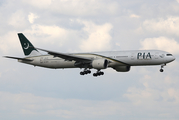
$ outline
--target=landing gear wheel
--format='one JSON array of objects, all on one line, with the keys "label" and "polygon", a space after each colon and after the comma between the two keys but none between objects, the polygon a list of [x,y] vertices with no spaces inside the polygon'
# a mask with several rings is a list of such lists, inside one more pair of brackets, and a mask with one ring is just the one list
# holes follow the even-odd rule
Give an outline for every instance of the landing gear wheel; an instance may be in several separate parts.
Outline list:
[{"label": "landing gear wheel", "polygon": [[86,72],[89,74],[92,72],[89,70]]},{"label": "landing gear wheel", "polygon": [[96,73],[99,77],[101,74],[101,72]]},{"label": "landing gear wheel", "polygon": [[101,72],[101,75],[104,75],[104,72]]},{"label": "landing gear wheel", "polygon": [[89,70],[84,69],[84,71],[82,71],[81,70],[80,75],[84,75],[89,74],[92,72]]},{"label": "landing gear wheel", "polygon": [[163,69],[165,65],[166,67],[166,63],[164,64],[162,64],[161,67],[160,72],[161,72],[165,71]]},{"label": "landing gear wheel", "polygon": [[84,75],[84,72],[80,72],[80,75]]},{"label": "landing gear wheel", "polygon": [[92,75],[95,77],[97,77],[97,74],[95,73]]},{"label": "landing gear wheel", "polygon": [[160,68],[160,72],[163,72],[165,70],[161,69]]},{"label": "landing gear wheel", "polygon": [[104,72],[101,72],[99,69],[97,72],[92,75],[96,77],[98,76],[103,75],[104,75]]}]

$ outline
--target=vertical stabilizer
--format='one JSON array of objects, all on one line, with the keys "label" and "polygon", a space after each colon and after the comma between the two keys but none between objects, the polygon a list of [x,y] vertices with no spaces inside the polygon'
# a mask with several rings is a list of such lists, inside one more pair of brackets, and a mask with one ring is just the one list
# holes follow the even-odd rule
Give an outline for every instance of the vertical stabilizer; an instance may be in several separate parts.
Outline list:
[{"label": "vertical stabilizer", "polygon": [[34,56],[41,55],[38,50],[34,48],[34,47],[31,43],[22,33],[18,33],[18,35],[22,48],[24,52],[24,55],[27,56]]}]

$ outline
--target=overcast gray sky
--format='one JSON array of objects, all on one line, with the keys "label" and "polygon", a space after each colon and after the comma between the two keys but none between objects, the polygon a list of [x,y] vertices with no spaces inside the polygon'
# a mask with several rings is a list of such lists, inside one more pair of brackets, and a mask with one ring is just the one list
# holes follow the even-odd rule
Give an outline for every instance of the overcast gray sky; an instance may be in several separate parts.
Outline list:
[{"label": "overcast gray sky", "polygon": [[17,35],[20,31],[37,47],[65,53],[70,52],[79,52],[129,50],[150,49],[164,50],[171,53],[176,57],[175,61],[167,65],[164,69],[164,73],[159,72],[160,66],[156,66],[132,67],[130,72],[126,73],[119,73],[111,69],[104,70],[105,75],[95,78],[91,75],[79,76],[80,69],[68,69],[64,70],[58,69],[57,70],[35,67],[19,63],[15,60],[7,59],[0,57],[0,119],[5,120],[37,120],[41,119],[46,120],[115,120],[179,120],[179,59],[179,0],[0,0],[0,56],[10,55],[13,56],[24,57]]}]

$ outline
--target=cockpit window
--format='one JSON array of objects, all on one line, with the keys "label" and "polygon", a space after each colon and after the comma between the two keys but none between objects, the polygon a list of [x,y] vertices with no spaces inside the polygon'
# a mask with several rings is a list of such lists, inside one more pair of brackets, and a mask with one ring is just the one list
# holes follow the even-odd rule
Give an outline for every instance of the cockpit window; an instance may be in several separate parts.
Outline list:
[{"label": "cockpit window", "polygon": [[172,56],[172,54],[165,54],[168,56]]}]

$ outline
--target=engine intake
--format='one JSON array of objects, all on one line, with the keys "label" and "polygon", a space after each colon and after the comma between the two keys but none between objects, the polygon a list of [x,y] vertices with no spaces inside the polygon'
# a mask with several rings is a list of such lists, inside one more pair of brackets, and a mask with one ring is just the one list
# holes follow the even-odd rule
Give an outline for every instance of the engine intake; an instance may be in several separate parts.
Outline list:
[{"label": "engine intake", "polygon": [[93,60],[92,63],[92,67],[96,69],[106,69],[108,66],[108,60],[104,59],[96,59],[98,60]]}]

